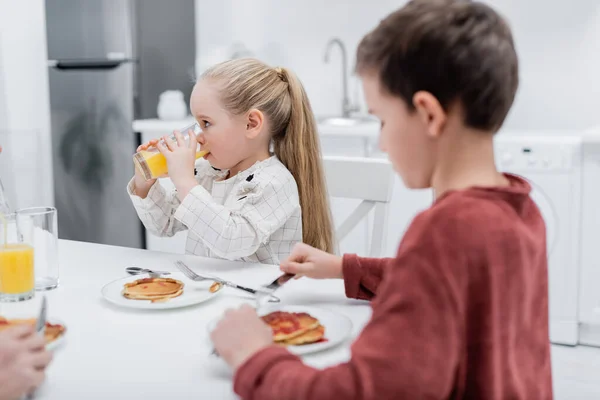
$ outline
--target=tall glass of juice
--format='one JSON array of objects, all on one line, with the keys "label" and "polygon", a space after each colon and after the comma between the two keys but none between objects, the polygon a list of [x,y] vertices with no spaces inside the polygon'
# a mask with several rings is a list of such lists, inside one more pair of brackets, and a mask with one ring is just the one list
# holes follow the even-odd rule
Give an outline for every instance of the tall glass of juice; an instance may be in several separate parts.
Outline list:
[{"label": "tall glass of juice", "polygon": [[[168,172],[167,162],[165,158],[155,146],[148,149],[140,151],[133,156],[134,163],[136,167],[142,174],[146,180],[155,179],[165,176]],[[180,132],[186,142],[188,144],[190,139],[189,134],[190,129],[197,134],[202,131],[198,124],[195,123],[180,130]],[[196,159],[203,157],[209,153],[209,151],[200,148],[198,143],[196,155]],[[174,134],[170,136],[171,140],[176,141],[175,135]]]}]

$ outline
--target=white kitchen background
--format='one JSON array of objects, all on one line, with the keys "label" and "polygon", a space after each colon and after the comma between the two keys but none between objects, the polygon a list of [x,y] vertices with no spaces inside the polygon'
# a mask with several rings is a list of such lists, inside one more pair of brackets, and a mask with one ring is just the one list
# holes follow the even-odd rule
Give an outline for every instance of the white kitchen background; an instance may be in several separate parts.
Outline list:
[{"label": "white kitchen background", "polygon": [[[265,61],[291,67],[300,76],[310,96],[315,111],[318,115],[341,113],[341,84],[339,54],[335,49],[329,64],[322,62],[326,43],[331,37],[340,37],[346,44],[350,60],[349,73],[353,67],[354,54],[360,38],[389,13],[403,5],[407,1],[377,0],[310,0],[296,1],[274,0],[224,0],[217,2],[210,0],[196,0],[197,57],[200,67],[220,57],[222,50],[233,43],[242,43]],[[599,123],[597,99],[600,95],[600,3],[596,0],[579,0],[572,2],[533,0],[492,0],[487,2],[506,16],[513,30],[520,59],[521,83],[516,102],[505,128],[534,129],[572,129],[585,128]],[[352,81],[350,93],[354,95],[357,85]]]},{"label": "white kitchen background", "polygon": [[[18,146],[27,142],[39,142],[36,151],[40,153],[37,157],[25,157],[18,159],[12,151],[7,150],[0,159],[0,171],[12,170],[14,174],[3,174],[6,186],[16,188],[10,195],[13,202],[25,206],[53,204],[52,163],[50,149],[50,116],[46,42],[46,32],[44,0],[30,0],[24,1],[0,0],[0,138],[7,137],[10,133],[11,141]],[[30,167],[32,160],[38,165],[38,174],[32,174]],[[0,143],[6,147],[10,143]]]},{"label": "white kitchen background", "polygon": [[[406,2],[386,0],[330,0],[326,2],[314,0],[295,1],[275,0],[196,0],[197,45],[195,50],[198,71],[230,55],[231,46],[244,46],[255,55],[271,63],[290,67],[300,76],[305,85],[317,116],[340,114],[342,93],[341,58],[338,49],[333,49],[329,64],[323,61],[326,42],[333,37],[339,37],[346,45],[349,62],[347,72],[351,74],[356,46],[361,37],[376,25],[380,19]],[[523,129],[576,130],[599,124],[598,101],[600,91],[600,3],[596,0],[579,0],[575,2],[550,2],[542,0],[498,0],[488,2],[505,14],[513,28],[521,63],[521,84],[515,106],[506,123],[506,129]],[[49,150],[49,116],[45,37],[44,0],[30,0],[24,1],[0,0],[0,131],[34,130],[40,143],[38,161],[42,167],[37,182],[21,181],[19,196],[43,204],[52,204],[51,164]],[[431,200],[428,192],[408,193],[397,180],[386,254],[393,255],[399,238],[411,217]],[[357,139],[324,139],[323,147],[326,154],[362,155],[362,142]],[[364,253],[366,246],[365,229],[360,228],[343,248]],[[0,157],[0,169],[11,168],[17,177],[25,176],[25,166],[16,161]],[[352,102],[360,101],[364,111],[357,79],[350,79],[349,90]],[[347,211],[348,203],[333,203],[334,212]]]},{"label": "white kitchen background", "polygon": [[[272,64],[290,67],[300,76],[310,97],[314,111],[318,116],[339,115],[341,111],[342,87],[342,66],[340,50],[334,47],[328,63],[324,62],[325,47],[330,38],[339,37],[347,48],[350,101],[365,110],[359,83],[352,73],[356,48],[362,36],[375,26],[381,18],[407,2],[386,0],[363,1],[331,0],[327,1],[309,0],[295,2],[275,0],[227,0],[216,2],[209,0],[196,0],[197,72],[230,56],[241,48]],[[499,0],[488,2],[506,16],[512,26],[520,59],[521,85],[514,107],[505,124],[505,129],[563,131],[584,129],[599,123],[597,100],[600,94],[600,6],[598,0],[582,0],[568,4],[564,2]],[[399,239],[413,216],[431,202],[431,193],[409,191],[396,179],[385,253],[389,256],[394,255]],[[364,150],[363,140],[328,136],[322,139],[324,154],[343,154],[361,156]],[[368,247],[369,228],[362,224],[341,245],[341,250],[365,254]],[[355,201],[334,199],[331,206],[337,222],[351,211]]]}]

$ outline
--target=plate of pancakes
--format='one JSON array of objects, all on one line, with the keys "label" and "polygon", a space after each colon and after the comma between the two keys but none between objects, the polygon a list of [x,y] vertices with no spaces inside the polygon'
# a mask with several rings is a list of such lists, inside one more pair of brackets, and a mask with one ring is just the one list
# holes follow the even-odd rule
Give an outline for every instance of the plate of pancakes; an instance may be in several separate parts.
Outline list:
[{"label": "plate of pancakes", "polygon": [[109,283],[103,287],[101,293],[106,300],[118,306],[142,309],[170,309],[190,306],[208,301],[219,295],[222,291],[210,289],[213,282],[209,281],[203,282],[192,282],[180,273],[170,273],[172,274],[155,277],[148,275],[139,275],[122,278]]},{"label": "plate of pancakes", "polygon": [[[53,350],[61,345],[64,341],[66,330],[65,325],[59,321],[53,320],[51,322],[47,321],[45,325],[44,336],[46,343],[46,348],[49,350]],[[28,324],[35,326],[37,321],[35,318],[25,319],[8,319],[0,316],[0,331],[17,325]]]},{"label": "plate of pancakes", "polygon": [[[338,345],[350,337],[353,325],[350,319],[346,315],[320,308],[307,306],[280,306],[274,305],[264,307],[259,314],[264,323],[270,326],[273,332],[273,344],[286,347],[291,352],[298,355],[307,354],[325,350]],[[207,327],[210,333],[219,321],[214,319]]]}]

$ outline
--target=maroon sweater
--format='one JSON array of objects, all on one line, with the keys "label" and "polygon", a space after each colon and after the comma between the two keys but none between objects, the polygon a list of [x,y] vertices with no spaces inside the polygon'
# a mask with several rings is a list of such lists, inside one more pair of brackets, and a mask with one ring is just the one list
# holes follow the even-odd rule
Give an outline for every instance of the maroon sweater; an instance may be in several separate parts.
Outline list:
[{"label": "maroon sweater", "polygon": [[351,361],[322,370],[309,367],[283,348],[273,346],[256,353],[236,371],[234,390],[244,399],[260,400],[312,399],[484,399],[489,400],[528,399],[544,400],[552,398],[550,351],[548,325],[548,287],[545,225],[538,209],[529,196],[530,186],[519,178],[507,175],[512,186],[501,188],[474,188],[446,193],[430,208],[416,217],[407,231],[395,259],[367,259],[349,255],[344,256],[343,269],[346,293],[349,297],[372,300],[373,316],[353,345]]}]

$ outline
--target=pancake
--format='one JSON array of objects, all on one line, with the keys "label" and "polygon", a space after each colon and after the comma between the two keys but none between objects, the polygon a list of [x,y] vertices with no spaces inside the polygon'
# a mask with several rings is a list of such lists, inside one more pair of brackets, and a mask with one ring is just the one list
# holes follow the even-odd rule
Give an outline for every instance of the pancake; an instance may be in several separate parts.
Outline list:
[{"label": "pancake", "polygon": [[276,311],[261,317],[263,321],[273,329],[273,338],[274,342],[281,342],[286,341],[304,334],[307,332],[317,328],[320,324],[318,320],[306,313],[293,313],[280,311]]},{"label": "pancake", "polygon": [[281,342],[282,344],[287,345],[299,345],[310,344],[318,342],[323,339],[325,332],[325,328],[323,325],[319,325],[319,326],[312,330],[310,330],[301,335],[295,337]]},{"label": "pancake", "polygon": [[124,297],[134,300],[149,300],[153,302],[163,302],[175,297],[180,296],[183,292],[184,284],[180,281],[169,278],[144,278],[125,284],[122,293]]},{"label": "pancake", "polygon": [[[47,344],[52,342],[59,338],[66,330],[65,326],[58,324],[53,324],[46,322],[45,326],[44,337]],[[8,320],[4,317],[0,317],[0,331],[9,327],[23,324],[27,324],[36,325],[36,319],[14,319]]]}]

